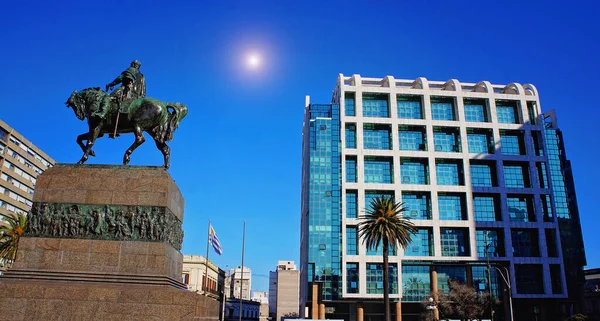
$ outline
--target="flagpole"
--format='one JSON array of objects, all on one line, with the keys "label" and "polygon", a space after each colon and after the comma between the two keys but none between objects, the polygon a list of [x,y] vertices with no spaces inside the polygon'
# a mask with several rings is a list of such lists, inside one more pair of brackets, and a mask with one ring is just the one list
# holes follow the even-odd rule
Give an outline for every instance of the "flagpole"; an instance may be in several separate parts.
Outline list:
[{"label": "flagpole", "polygon": [[239,317],[239,321],[243,320],[242,319],[242,311],[243,291],[243,281],[244,261],[244,251],[245,235],[246,225],[246,221],[244,220],[243,236],[242,247],[242,258],[241,271],[240,290],[240,304]]},{"label": "flagpole", "polygon": [[208,228],[207,241],[206,256],[205,260],[206,272],[205,280],[203,283],[203,291],[205,296],[207,294],[205,288],[206,287],[207,288],[206,284],[208,283],[208,258],[209,254],[210,234],[210,226],[211,228],[210,222],[210,218],[208,221]]}]

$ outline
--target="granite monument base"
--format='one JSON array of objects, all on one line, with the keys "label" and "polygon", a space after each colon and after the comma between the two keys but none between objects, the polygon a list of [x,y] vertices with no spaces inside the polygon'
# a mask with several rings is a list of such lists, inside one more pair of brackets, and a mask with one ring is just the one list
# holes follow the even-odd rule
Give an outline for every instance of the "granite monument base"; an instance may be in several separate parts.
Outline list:
[{"label": "granite monument base", "polygon": [[50,168],[38,177],[32,209],[28,214],[29,221],[14,264],[0,279],[0,311],[10,311],[12,320],[176,320],[185,319],[218,320],[220,303],[216,300],[190,291],[181,283],[182,263],[181,245],[183,240],[182,224],[184,200],[177,186],[166,170],[158,167],[114,166],[98,165],[61,165]]}]

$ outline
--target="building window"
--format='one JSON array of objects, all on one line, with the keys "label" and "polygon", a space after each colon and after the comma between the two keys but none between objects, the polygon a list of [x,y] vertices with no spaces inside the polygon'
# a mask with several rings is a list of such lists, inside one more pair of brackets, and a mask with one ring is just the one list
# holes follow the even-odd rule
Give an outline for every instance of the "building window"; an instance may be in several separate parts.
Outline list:
[{"label": "building window", "polygon": [[402,267],[403,292],[402,301],[409,302],[420,302],[429,297],[431,292],[431,275],[429,266],[407,265],[403,264]]},{"label": "building window", "polygon": [[359,293],[359,268],[358,263],[347,263],[346,266],[346,279],[347,277],[346,292],[349,293]]},{"label": "building window", "polygon": [[464,186],[464,172],[463,167],[462,160],[436,159],[436,173],[437,181],[438,185],[460,186]]},{"label": "building window", "polygon": [[438,193],[439,220],[465,220],[467,219],[466,215],[465,200],[464,194],[454,193]]},{"label": "building window", "polygon": [[347,190],[346,193],[346,218],[357,218],[358,214],[358,209],[357,205],[358,199],[358,194],[356,190]]},{"label": "building window", "polygon": [[491,187],[498,186],[497,181],[496,165],[494,161],[470,160],[471,185],[479,187]]},{"label": "building window", "polygon": [[355,105],[355,93],[351,92],[346,92],[345,95],[345,116],[356,116]]},{"label": "building window", "polygon": [[556,234],[555,229],[545,229],[546,243],[546,245],[548,253],[548,257],[558,257],[557,242]]},{"label": "building window", "polygon": [[468,147],[469,153],[482,154],[495,154],[495,148],[493,136],[491,129],[485,129],[467,128],[467,135]]},{"label": "building window", "polygon": [[433,241],[433,234],[431,228],[420,228],[416,234],[412,236],[412,241],[406,249],[405,248],[404,255],[407,256],[434,256]]},{"label": "building window", "polygon": [[388,191],[370,190],[366,190],[365,193],[365,205],[367,210],[371,209],[370,208],[370,205],[373,200],[378,197],[385,197],[392,198],[393,200],[394,196],[395,198],[394,191]]},{"label": "building window", "polygon": [[546,167],[546,163],[544,162],[536,162],[537,176],[538,180],[538,184],[540,188],[549,188]]},{"label": "building window", "polygon": [[507,204],[509,216],[512,222],[536,222],[534,210],[533,200],[531,195],[527,195],[515,194],[514,195],[508,194],[507,197]]},{"label": "building window", "polygon": [[501,221],[500,210],[498,204],[498,196],[489,194],[473,194],[473,207],[474,217],[475,221]]},{"label": "building window", "polygon": [[421,126],[408,126],[400,125],[398,129],[399,131],[399,144],[400,150],[421,151],[427,151],[427,146],[426,138],[427,136],[425,127]]},{"label": "building window", "polygon": [[345,162],[346,172],[346,182],[349,183],[356,183],[357,181],[357,160],[356,156],[346,156]]},{"label": "building window", "polygon": [[8,132],[4,131],[6,130],[0,128],[0,140],[6,141],[6,138],[8,134]]},{"label": "building window", "polygon": [[[366,265],[367,271],[366,275],[367,281],[367,294],[383,294],[383,263],[367,263]],[[398,294],[398,277],[397,264],[393,263],[390,263],[388,272],[389,278],[388,277],[389,294]]]},{"label": "building window", "polygon": [[431,97],[431,111],[433,120],[442,120],[453,121],[457,120],[455,109],[455,105],[454,98],[436,97]]},{"label": "building window", "polygon": [[518,111],[519,107],[518,101],[500,100],[496,100],[496,108],[498,120],[498,123],[515,124],[520,124],[520,119]]},{"label": "building window", "polygon": [[190,278],[189,280],[190,276],[189,273],[183,273],[182,275],[183,283],[187,285],[189,284]]},{"label": "building window", "polygon": [[363,93],[362,99],[363,117],[376,117],[389,118],[388,94]]},{"label": "building window", "polygon": [[458,128],[450,127],[433,127],[434,147],[436,152],[461,152],[460,131]]},{"label": "building window", "polygon": [[489,122],[489,119],[487,109],[487,105],[485,100],[475,99],[464,99],[464,103],[465,119],[468,122]]},{"label": "building window", "polygon": [[539,251],[538,234],[536,229],[512,229],[511,234],[513,249],[513,257],[539,257]]},{"label": "building window", "polygon": [[346,227],[346,254],[349,255],[358,255],[358,245],[357,241],[358,237],[358,234],[356,226],[350,226]]},{"label": "building window", "polygon": [[417,220],[432,220],[431,205],[431,197],[429,192],[402,192],[402,201],[406,210],[404,214],[412,219]]},{"label": "building window", "polygon": [[[381,257],[383,254],[383,249],[382,245],[381,245],[376,248],[367,248],[366,251],[366,255],[369,256],[377,256]],[[397,254],[397,250],[396,246],[394,246],[390,245],[389,247],[388,245],[388,250],[389,256],[396,256]]]},{"label": "building window", "polygon": [[504,162],[504,172],[505,186],[511,188],[527,188],[531,187],[530,179],[529,178],[528,163],[512,162]]},{"label": "building window", "polygon": [[403,184],[429,184],[428,159],[410,158],[401,158],[401,175]]},{"label": "building window", "polygon": [[437,272],[438,280],[438,291],[445,293],[449,293],[449,281],[452,280],[457,282],[461,284],[466,284],[466,266],[451,266],[443,265],[441,266],[435,266]]},{"label": "building window", "polygon": [[523,131],[518,131],[500,130],[500,137],[501,153],[504,155],[526,155],[526,150],[524,140],[524,135]]},{"label": "building window", "polygon": [[531,131],[531,137],[533,145],[535,155],[538,156],[544,156],[543,141],[543,139],[540,131]]},{"label": "building window", "polygon": [[[489,294],[488,275],[488,266],[471,266],[472,276],[472,285],[480,295],[485,294]],[[499,291],[500,288],[499,277],[495,268],[491,268],[490,272],[492,272],[490,276],[493,296],[496,298],[500,298],[503,296]]]},{"label": "building window", "polygon": [[392,148],[391,130],[390,125],[370,124],[364,124],[363,129],[364,149],[387,150],[391,150]]},{"label": "building window", "polygon": [[555,294],[562,294],[563,290],[562,289],[562,277],[561,268],[559,264],[551,264],[549,265],[550,269],[550,274],[552,289],[552,293]]},{"label": "building window", "polygon": [[389,184],[393,183],[393,161],[391,157],[383,157],[365,156],[364,163],[364,183],[374,183]]},{"label": "building window", "polygon": [[529,123],[532,125],[537,125],[538,123],[538,119],[536,102],[532,101],[527,101],[527,106],[529,119]]},{"label": "building window", "polygon": [[356,125],[353,123],[347,123],[345,126],[345,144],[346,148],[351,149],[356,149]]},{"label": "building window", "polygon": [[398,95],[397,98],[397,110],[398,118],[405,119],[423,119],[422,104],[422,97],[418,96]]},{"label": "building window", "polygon": [[500,230],[482,229],[478,229],[476,232],[476,239],[477,253],[478,257],[483,258],[488,258],[500,257],[504,256],[503,241],[503,235]]},{"label": "building window", "polygon": [[516,289],[518,294],[544,294],[544,287],[542,265],[534,264],[515,264],[515,269]]},{"label": "building window", "polygon": [[454,257],[459,256],[469,256],[470,254],[469,244],[468,237],[468,230],[460,228],[440,228],[441,237],[440,241],[442,249],[442,256]]},{"label": "building window", "polygon": [[551,206],[551,202],[550,195],[541,194],[543,195],[540,195],[541,206],[542,204],[543,218],[544,222],[552,222],[554,221],[554,217]]}]

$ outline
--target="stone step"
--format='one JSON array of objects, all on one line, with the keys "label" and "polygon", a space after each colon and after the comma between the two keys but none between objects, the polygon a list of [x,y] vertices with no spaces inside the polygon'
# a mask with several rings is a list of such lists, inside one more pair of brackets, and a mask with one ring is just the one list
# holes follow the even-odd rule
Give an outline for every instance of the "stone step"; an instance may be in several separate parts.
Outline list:
[{"label": "stone step", "polygon": [[32,270],[22,270],[10,270],[4,273],[0,278],[13,279],[26,279],[65,282],[84,282],[99,283],[122,284],[150,285],[169,286],[180,289],[187,289],[186,285],[180,282],[164,276],[121,274],[111,274],[107,273],[101,274],[97,273],[75,272],[64,271],[64,272]]}]

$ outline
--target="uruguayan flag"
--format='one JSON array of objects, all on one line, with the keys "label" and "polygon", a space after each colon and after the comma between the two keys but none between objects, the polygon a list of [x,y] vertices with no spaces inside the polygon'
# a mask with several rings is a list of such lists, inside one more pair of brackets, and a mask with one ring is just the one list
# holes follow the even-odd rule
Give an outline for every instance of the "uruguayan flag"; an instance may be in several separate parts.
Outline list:
[{"label": "uruguayan flag", "polygon": [[220,255],[222,254],[222,248],[220,242],[212,225],[209,226],[210,231],[209,236],[209,241],[210,243],[213,247],[216,253]]}]

